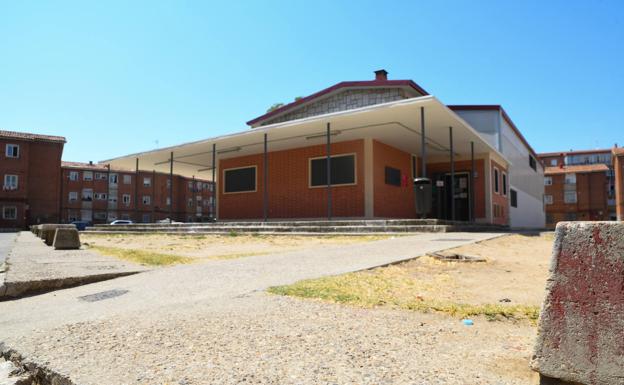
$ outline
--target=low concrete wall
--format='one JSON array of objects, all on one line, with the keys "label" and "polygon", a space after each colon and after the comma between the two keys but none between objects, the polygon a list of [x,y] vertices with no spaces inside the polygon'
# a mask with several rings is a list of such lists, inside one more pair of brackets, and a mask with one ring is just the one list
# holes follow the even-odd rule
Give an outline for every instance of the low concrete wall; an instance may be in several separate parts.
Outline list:
[{"label": "low concrete wall", "polygon": [[569,383],[592,384],[624,384],[624,223],[608,222],[563,222],[558,224],[550,269],[550,277],[547,283],[547,296],[541,313],[538,338],[531,367],[545,377],[560,379]]}]

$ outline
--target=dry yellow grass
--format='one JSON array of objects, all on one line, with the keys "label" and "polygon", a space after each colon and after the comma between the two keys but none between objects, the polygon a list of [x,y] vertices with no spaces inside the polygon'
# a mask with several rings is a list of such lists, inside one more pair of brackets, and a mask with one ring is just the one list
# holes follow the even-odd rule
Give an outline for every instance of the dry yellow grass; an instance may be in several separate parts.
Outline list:
[{"label": "dry yellow grass", "polygon": [[191,258],[175,255],[159,253],[148,251],[127,249],[108,247],[92,246],[88,248],[97,252],[103,255],[114,257],[143,265],[156,266],[162,266],[191,263],[195,260]]}]

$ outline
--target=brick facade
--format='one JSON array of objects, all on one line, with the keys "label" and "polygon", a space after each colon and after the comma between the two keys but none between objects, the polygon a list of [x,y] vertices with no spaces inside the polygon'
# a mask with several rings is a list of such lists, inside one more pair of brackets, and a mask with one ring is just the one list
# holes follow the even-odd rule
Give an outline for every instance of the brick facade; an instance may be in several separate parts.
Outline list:
[{"label": "brick facade", "polygon": [[[0,193],[0,228],[22,228],[32,224],[58,222],[59,218],[60,176],[60,166],[63,147],[65,139],[60,137],[50,137],[0,131],[0,175],[4,187]],[[17,175],[17,188],[13,189],[4,183],[7,175]],[[7,157],[7,145],[18,145],[17,157]]]},{"label": "brick facade", "polygon": [[191,222],[205,220],[212,216],[212,201],[213,187],[212,182],[184,177],[177,175],[173,175],[173,201],[168,203],[170,175],[157,172],[120,170],[109,169],[104,165],[69,163],[62,168],[62,187],[61,220],[66,223],[75,220],[84,220],[96,223],[105,223],[117,219],[130,219],[136,222],[152,222],[171,217],[177,221]]},{"label": "brick facade", "polygon": [[613,163],[615,179],[615,194],[617,219],[624,222],[624,150],[620,148],[615,148],[613,151]]}]

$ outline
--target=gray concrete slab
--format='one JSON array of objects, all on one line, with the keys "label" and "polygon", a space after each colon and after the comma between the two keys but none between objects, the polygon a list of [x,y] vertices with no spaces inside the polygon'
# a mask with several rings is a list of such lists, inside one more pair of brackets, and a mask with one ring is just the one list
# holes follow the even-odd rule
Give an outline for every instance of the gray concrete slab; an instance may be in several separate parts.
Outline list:
[{"label": "gray concrete slab", "polygon": [[[30,232],[22,232],[14,237],[13,247],[8,254],[6,260],[7,268],[5,274],[4,285],[0,285],[0,299],[13,298],[33,293],[37,293],[89,283],[137,273],[149,270],[145,267],[122,261],[115,258],[103,256],[97,253],[86,250],[55,250],[51,247],[45,245],[42,240]],[[4,246],[5,251],[8,246]]]},{"label": "gray concrete slab", "polygon": [[[236,342],[242,345],[248,341],[260,341],[268,347],[281,333],[273,327],[279,322],[274,318],[299,320],[322,316],[322,310],[314,310],[309,314],[288,314],[299,310],[287,307],[299,302],[261,294],[267,287],[291,283],[303,279],[339,274],[402,261],[435,251],[496,237],[501,234],[471,233],[450,233],[446,234],[421,234],[359,244],[260,256],[172,267],[28,298],[0,303],[0,341],[4,342],[4,349],[14,349],[30,361],[85,384],[150,383],[150,379],[176,378],[184,383],[202,383],[184,380],[183,373],[214,383],[231,383],[249,378],[265,383],[296,383],[276,372],[249,377],[245,372],[231,372],[233,378],[208,381],[215,366],[203,359],[200,365],[193,365],[193,357],[217,357],[226,362],[233,351],[219,351],[219,335],[226,336],[236,330],[247,330],[252,334],[239,333]],[[362,338],[373,338],[369,343],[375,344],[374,333],[355,324],[355,330],[345,326],[338,336],[330,332],[333,321],[325,319],[321,322],[329,340],[318,341],[323,346],[332,346],[332,339],[344,337],[344,333],[362,333]],[[272,370],[281,370],[286,363],[279,360],[269,360],[253,353],[238,364],[230,361],[233,365],[270,366]],[[249,321],[261,314],[267,317],[265,330],[260,325],[249,331]],[[343,314],[345,322],[355,315]],[[141,364],[135,364],[136,357],[141,357]],[[289,326],[298,330],[296,322]],[[331,348],[327,354],[336,354]]]}]

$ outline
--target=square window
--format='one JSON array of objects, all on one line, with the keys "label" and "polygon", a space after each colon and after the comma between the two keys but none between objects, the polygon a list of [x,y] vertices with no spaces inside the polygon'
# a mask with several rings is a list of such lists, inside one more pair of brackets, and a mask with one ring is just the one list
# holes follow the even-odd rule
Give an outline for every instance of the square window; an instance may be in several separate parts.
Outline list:
[{"label": "square window", "polygon": [[10,220],[16,220],[17,218],[17,210],[16,206],[3,206],[3,219]]},{"label": "square window", "polygon": [[132,180],[132,176],[127,174],[124,174],[123,177],[123,183],[126,184],[131,184]]},{"label": "square window", "polygon": [[86,181],[92,181],[93,179],[93,172],[91,171],[84,171],[83,174],[83,180]]},{"label": "square window", "polygon": [[550,161],[550,165],[553,166],[557,166],[557,159],[551,159]]},{"label": "square window", "polygon": [[565,184],[576,184],[576,174],[574,173],[567,173],[569,174],[565,174]]},{"label": "square window", "polygon": [[18,158],[19,156],[19,145],[15,144],[6,144],[5,153],[6,157],[11,158]]},{"label": "square window", "polygon": [[129,194],[123,194],[122,197],[122,201],[125,205],[129,205],[131,200],[131,195]]},{"label": "square window", "polygon": [[151,202],[151,196],[143,196],[142,199],[142,203],[145,205],[149,205]]},{"label": "square window", "polygon": [[118,174],[110,174],[109,177],[109,183],[114,185],[118,184]]},{"label": "square window", "polygon": [[18,176],[16,175],[12,175],[8,174],[4,176],[4,180],[3,189],[6,190],[17,190],[18,186]]},{"label": "square window", "polygon": [[544,195],[544,203],[547,205],[552,205],[553,203],[553,196],[551,195]]},{"label": "square window", "polygon": [[143,179],[143,183],[144,187],[147,187],[151,186],[151,178],[149,177],[144,177]]},{"label": "square window", "polygon": [[78,192],[72,191],[74,192],[69,192],[68,198],[69,202],[74,202],[78,200]]},{"label": "square window", "polygon": [[398,169],[386,166],[385,169],[385,184],[391,185],[399,187],[401,186],[401,171]]},{"label": "square window", "polygon": [[[341,155],[331,156],[330,163],[331,185],[351,185],[356,183],[355,154],[351,154],[349,155]],[[327,186],[327,158],[325,157],[310,159],[310,178],[309,183],[310,187],[318,187]]]},{"label": "square window", "polygon": [[83,189],[82,191],[82,195],[81,197],[82,201],[93,201],[93,190],[91,189]]},{"label": "square window", "polygon": [[577,195],[576,191],[565,191],[564,194],[564,202],[568,204],[577,203]]},{"label": "square window", "polygon": [[256,191],[256,166],[249,167],[246,167],[224,170],[224,193],[229,193],[252,192]]},{"label": "square window", "polygon": [[69,180],[72,181],[78,181],[79,177],[79,172],[75,171],[70,171],[69,174]]},{"label": "square window", "polygon": [[547,186],[551,186],[552,184],[552,177],[549,176],[544,178],[544,185]]}]

